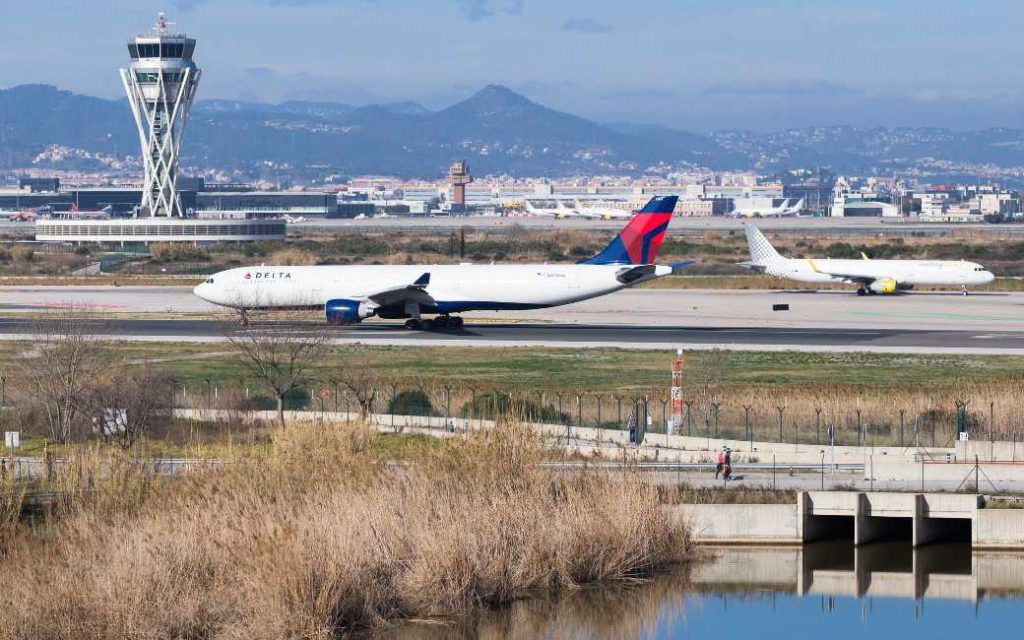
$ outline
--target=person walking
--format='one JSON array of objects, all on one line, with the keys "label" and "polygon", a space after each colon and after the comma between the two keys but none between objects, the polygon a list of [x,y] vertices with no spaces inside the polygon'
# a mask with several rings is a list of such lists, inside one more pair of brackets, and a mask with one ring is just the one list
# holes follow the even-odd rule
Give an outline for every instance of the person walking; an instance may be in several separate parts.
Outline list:
[{"label": "person walking", "polygon": [[723,479],[728,480],[731,476],[731,449],[726,449],[724,457],[723,466]]},{"label": "person walking", "polygon": [[725,461],[725,457],[723,453],[719,452],[716,463],[716,468],[715,479],[717,480],[720,474],[722,473]]}]

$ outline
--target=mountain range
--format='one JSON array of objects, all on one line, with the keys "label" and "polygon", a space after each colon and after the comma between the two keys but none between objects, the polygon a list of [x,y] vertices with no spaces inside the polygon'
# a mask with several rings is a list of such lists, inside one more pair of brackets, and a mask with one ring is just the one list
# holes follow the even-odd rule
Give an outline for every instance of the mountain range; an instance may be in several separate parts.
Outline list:
[{"label": "mountain range", "polygon": [[[1024,130],[1003,129],[963,132],[941,129],[823,127],[764,133],[736,130],[700,134],[658,126],[627,123],[600,123],[540,105],[502,86],[491,84],[459,103],[434,112],[412,101],[362,106],[326,102],[292,101],[276,104],[222,100],[200,100],[193,106],[184,143],[183,167],[236,170],[253,177],[271,173],[358,175],[373,174],[431,178],[442,176],[452,158],[467,158],[475,175],[506,174],[517,176],[623,175],[662,174],[699,167],[776,172],[797,168],[824,167],[840,173],[891,173],[905,171],[963,174],[1024,166]],[[76,94],[45,85],[24,85],[0,91],[0,170],[50,165],[62,168],[97,169],[138,153],[138,138],[125,100],[108,100]]]}]

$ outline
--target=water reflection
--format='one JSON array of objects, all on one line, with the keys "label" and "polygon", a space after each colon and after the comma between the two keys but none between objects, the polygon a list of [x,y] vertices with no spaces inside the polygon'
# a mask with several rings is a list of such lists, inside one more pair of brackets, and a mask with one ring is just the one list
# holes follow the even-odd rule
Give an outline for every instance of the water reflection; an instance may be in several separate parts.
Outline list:
[{"label": "water reflection", "polygon": [[927,633],[938,639],[965,633],[993,633],[1017,638],[1024,610],[1024,553],[972,553],[969,545],[937,545],[915,549],[905,543],[882,543],[855,548],[850,542],[837,541],[811,544],[800,548],[712,548],[713,558],[684,570],[640,584],[606,589],[587,589],[557,597],[528,599],[448,625],[412,623],[384,634],[399,639],[468,638],[500,639],[509,638],[787,638],[907,638]]}]

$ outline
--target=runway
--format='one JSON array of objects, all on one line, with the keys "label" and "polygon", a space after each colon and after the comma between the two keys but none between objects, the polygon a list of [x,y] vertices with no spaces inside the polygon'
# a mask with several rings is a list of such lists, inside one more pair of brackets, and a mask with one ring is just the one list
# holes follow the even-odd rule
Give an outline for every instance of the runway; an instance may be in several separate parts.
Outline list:
[{"label": "runway", "polygon": [[[413,346],[505,346],[614,347],[652,349],[703,349],[782,350],[905,353],[1024,354],[1024,331],[983,332],[958,330],[830,329],[747,328],[674,326],[506,323],[469,323],[461,330],[439,331],[408,331],[399,323],[374,322],[355,326],[326,328],[312,321],[304,324],[256,323],[246,329],[227,321],[196,319],[122,318],[83,321],[95,332],[115,339],[172,342],[205,342],[220,341],[244,331],[269,332],[288,334],[328,330],[334,342]],[[0,339],[28,338],[38,330],[38,324],[31,318],[0,319]]]},{"label": "runway", "polygon": [[[465,314],[467,326],[459,332],[408,332],[399,323],[370,320],[358,326],[331,328],[334,341],[411,345],[520,346],[615,346],[629,348],[724,348],[735,349],[931,353],[1024,354],[1024,293],[977,293],[966,297],[953,293],[916,292],[907,295],[859,297],[850,292],[636,289],[557,308],[516,312],[481,312]],[[110,335],[136,340],[209,341],[224,339],[224,332],[236,330],[231,315],[194,296],[188,287],[0,287],[0,339],[23,336],[31,331],[31,314],[70,305],[105,320],[94,325]],[[773,311],[778,304],[788,305],[788,311]]]}]

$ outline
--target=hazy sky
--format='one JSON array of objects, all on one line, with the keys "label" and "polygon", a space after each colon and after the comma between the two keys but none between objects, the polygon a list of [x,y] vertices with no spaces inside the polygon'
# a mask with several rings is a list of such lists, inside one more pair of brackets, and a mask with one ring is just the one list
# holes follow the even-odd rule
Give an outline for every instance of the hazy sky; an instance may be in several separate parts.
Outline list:
[{"label": "hazy sky", "polygon": [[593,0],[132,0],[37,0],[19,3],[0,23],[0,88],[35,81],[109,98],[121,95],[116,70],[128,58],[124,43],[131,34],[149,29],[156,12],[163,9],[179,28],[200,40],[195,58],[204,70],[199,97],[275,101],[293,98],[361,103],[413,99],[433,108],[446,106],[489,83],[503,83],[544,104],[603,121],[653,122],[687,129],[740,128],[766,129],[828,124],[943,126],[970,129],[997,126],[1024,126],[1024,90],[1018,66],[1024,58],[1024,4],[1018,0],[774,0],[634,0],[628,3]]}]

